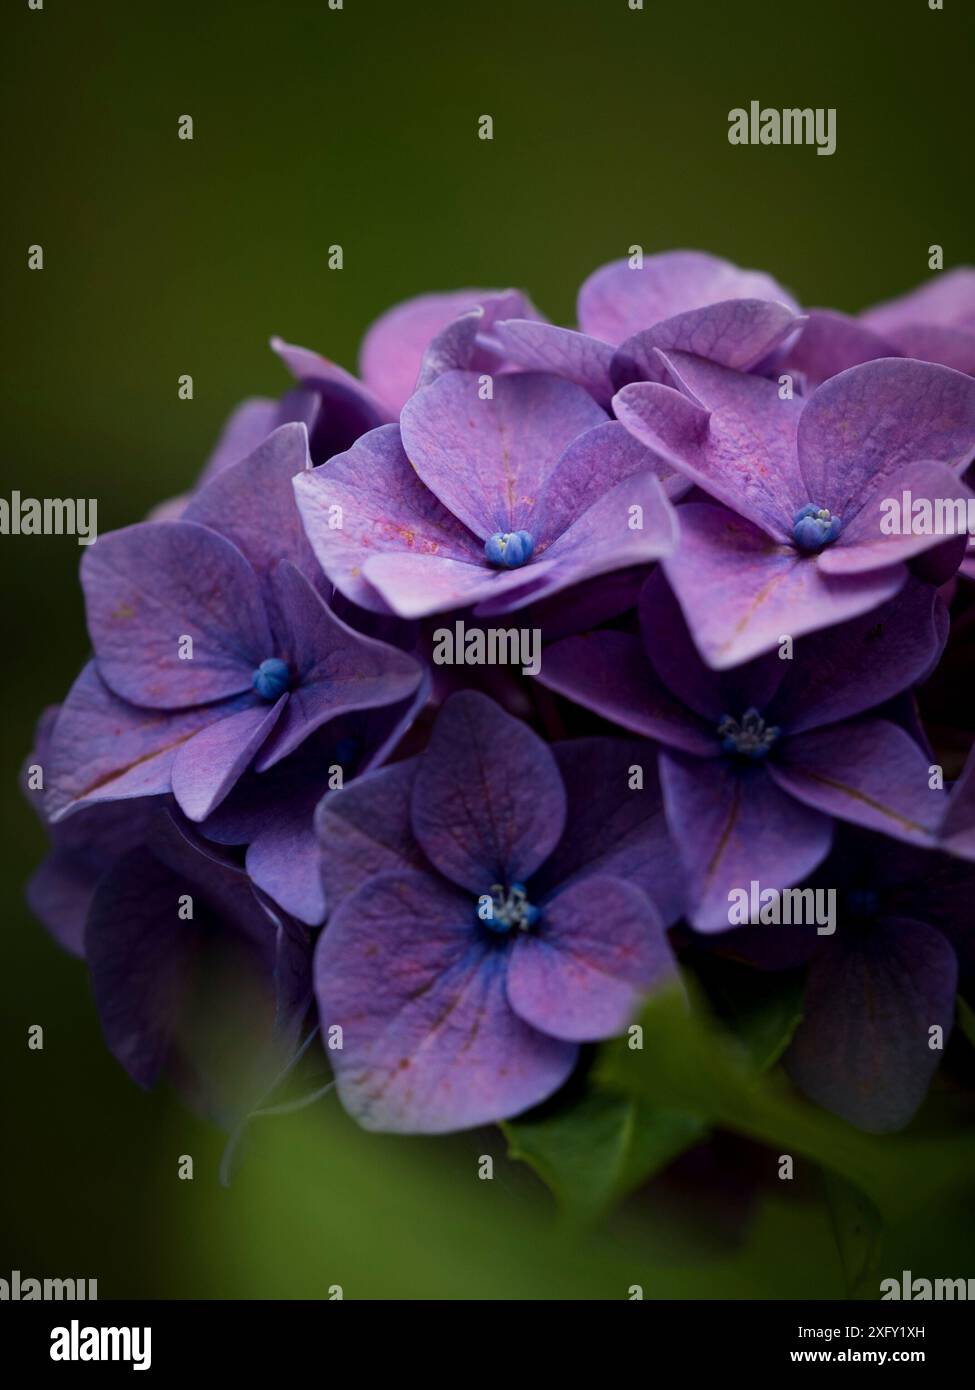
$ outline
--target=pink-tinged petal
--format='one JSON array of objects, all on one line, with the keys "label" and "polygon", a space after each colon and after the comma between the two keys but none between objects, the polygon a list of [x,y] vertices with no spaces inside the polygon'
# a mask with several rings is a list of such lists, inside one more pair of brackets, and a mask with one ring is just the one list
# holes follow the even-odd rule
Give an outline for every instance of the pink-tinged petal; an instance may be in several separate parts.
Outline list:
[{"label": "pink-tinged petal", "polygon": [[811,1099],[862,1130],[884,1134],[904,1128],[919,1108],[942,1053],[930,1047],[930,1028],[938,1025],[947,1037],[953,1021],[958,969],[953,949],[940,931],[920,921],[897,917],[836,938],[812,964],[807,981],[802,1019],[784,1060],[789,1075]]},{"label": "pink-tinged petal", "polygon": [[299,384],[314,386],[328,399],[343,408],[352,410],[362,417],[362,432],[374,428],[395,418],[395,411],[391,410],[365,385],[349,372],[315,352],[286,342],[278,337],[272,337],[271,346]]},{"label": "pink-tinged petal", "polygon": [[616,420],[603,422],[581,434],[568,445],[541,491],[535,510],[536,539],[543,536],[557,538],[618,483],[637,474],[651,472],[658,476],[668,493],[672,495],[668,484],[675,476],[670,466],[642,444]]},{"label": "pink-tinged petal", "polygon": [[539,497],[566,448],[577,435],[606,420],[606,414],[581,387],[548,374],[520,373],[495,377],[491,400],[479,399],[479,377],[474,373],[449,372],[410,399],[402,411],[401,425],[404,447],[422,482],[482,541],[499,531],[529,530],[538,544],[553,538],[537,531],[534,519]]},{"label": "pink-tinged petal", "polygon": [[209,527],[233,542],[258,573],[267,576],[281,558],[287,558],[314,579],[319,572],[297,510],[292,479],[310,468],[307,430],[303,424],[293,423],[280,426],[262,441],[246,458],[222,471],[192,498],[182,519]]},{"label": "pink-tinged petal", "polygon": [[807,876],[827,856],[833,836],[830,817],[799,803],[776,785],[765,766],[739,768],[724,759],[706,762],[662,750],[659,771],[668,823],[689,878],[693,900],[688,914],[693,925],[703,933],[729,930],[732,890],[749,891],[753,880],[763,889],[785,889]]},{"label": "pink-tinged petal", "polygon": [[133,706],[116,698],[99,677],[93,661],[82,670],[64,702],[53,731],[45,772],[47,788],[45,812],[55,822],[84,805],[163,794],[170,790],[172,765],[179,749],[201,729],[253,699],[250,695],[215,706],[200,707],[171,714]]},{"label": "pink-tinged petal", "polygon": [[610,371],[616,390],[632,382],[648,381],[667,382],[667,374],[657,351],[682,351],[739,371],[747,371],[759,364],[804,322],[785,304],[759,299],[733,299],[678,314],[636,334],[622,343],[613,356]]},{"label": "pink-tinged petal", "polygon": [[859,364],[881,358],[898,357],[898,351],[890,342],[855,318],[832,310],[815,309],[810,311],[796,343],[789,349],[782,367],[784,372],[801,374],[807,388],[816,386],[841,372]]},{"label": "pink-tinged petal", "polygon": [[322,855],[322,871],[326,894],[331,911],[376,875],[423,868],[425,860],[413,834],[410,818],[410,804],[418,759],[412,758],[371,772],[342,789],[331,792],[320,802],[315,815],[315,828]]},{"label": "pink-tinged petal", "polygon": [[[681,915],[686,889],[683,872],[667,829],[656,767],[656,749],[646,742],[619,738],[594,737],[563,741],[552,745],[567,794],[566,829],[559,843],[532,880],[532,891],[540,900],[555,890],[595,875],[610,875],[641,888],[651,899],[667,926]],[[634,768],[641,770],[640,785],[635,785]]]},{"label": "pink-tinged petal", "polygon": [[810,398],[802,414],[796,446],[808,500],[847,520],[866,491],[873,493],[916,461],[933,460],[959,467],[975,453],[975,380],[948,368],[906,359],[887,358],[854,367],[825,382]]},{"label": "pink-tinged petal", "polygon": [[614,349],[600,339],[554,325],[528,320],[511,319],[495,325],[494,335],[504,351],[506,360],[528,370],[553,373],[577,384],[587,390],[600,405],[607,406],[615,390],[609,373]]},{"label": "pink-tinged petal", "polygon": [[419,663],[402,650],[359,633],[337,618],[305,576],[287,561],[280,562],[272,577],[276,606],[284,618],[287,634],[287,654],[292,674],[290,697],[280,720],[254,764],[259,772],[272,766],[297,748],[309,735],[326,722],[346,712],[392,704],[409,697],[417,689],[424,674]]},{"label": "pink-tinged petal", "polygon": [[939,832],[941,847],[950,853],[969,860],[975,860],[975,746],[972,747],[958,780],[953,785],[945,807]]},{"label": "pink-tinged petal", "polygon": [[[543,560],[512,570],[496,570],[483,561],[454,559],[446,556],[399,552],[371,556],[364,565],[364,576],[390,609],[402,618],[413,619],[485,602],[493,602],[502,596],[524,588],[533,593],[545,576],[556,572],[554,564]],[[507,605],[501,604],[501,611],[507,611]]]},{"label": "pink-tinged petal", "polygon": [[892,335],[901,353],[905,356],[939,364],[970,375],[975,374],[975,325],[968,328],[953,328],[930,324],[918,324],[904,326]]},{"label": "pink-tinged petal", "polygon": [[526,725],[477,692],[467,691],[451,695],[439,713],[426,752],[416,772],[412,793],[411,816],[414,835],[432,864],[451,881],[477,895],[490,893],[494,884],[525,883],[557,844],[565,826],[566,806],[565,791],[551,749]]},{"label": "pink-tinged petal", "polygon": [[639,638],[621,632],[601,632],[567,638],[546,649],[538,679],[541,684],[629,730],[705,758],[718,756],[719,749],[714,730],[684,707],[656,677]]},{"label": "pink-tinged petal", "polygon": [[611,263],[595,271],[581,287],[578,299],[578,319],[581,330],[612,344],[619,344],[632,335],[674,315],[730,299],[768,299],[796,308],[792,297],[778,283],[764,273],[746,270],[706,253],[694,251],[675,251],[647,257],[639,269],[632,268],[626,259]]},{"label": "pink-tinged petal", "polygon": [[479,563],[483,562],[483,546],[419,480],[403,449],[397,426],[385,426],[364,436],[346,452],[294,479],[298,508],[315,556],[330,580],[352,601],[372,611],[388,612],[388,605],[363,576],[363,568],[370,558],[386,552],[413,554]]},{"label": "pink-tinged petal", "polygon": [[526,318],[532,322],[540,317],[533,304],[519,291],[511,290],[485,296],[477,306],[462,313],[438,333],[431,341],[423,354],[415,386],[415,391],[427,386],[448,371],[460,370],[492,375],[499,371],[509,371],[509,365],[496,333],[496,326],[500,320],[511,318]]},{"label": "pink-tinged petal", "polygon": [[376,877],[336,909],[319,941],[315,957],[315,980],[322,1030],[341,1026],[343,1046],[330,1054],[342,1105],[367,1129],[414,1133],[440,1133],[490,1123],[523,1111],[552,1094],[570,1074],[577,1056],[576,1046],[543,1035],[519,1019],[508,1003],[505,987],[508,951],[477,926],[474,901],[438,878],[414,873]]},{"label": "pink-tinged petal", "polygon": [[679,352],[662,356],[686,399],[679,405],[672,387],[651,383],[637,383],[623,388],[612,401],[617,417],[637,438],[710,494],[779,540],[791,539],[793,516],[805,498],[795,454],[795,436],[801,403],[797,400],[780,400],[774,382],[734,371]]},{"label": "pink-tinged petal", "polygon": [[903,840],[933,849],[945,802],[944,792],[930,788],[929,758],[903,729],[882,719],[863,719],[808,731],[782,740],[768,771],[780,787],[809,806],[835,817]]},{"label": "pink-tinged petal", "polygon": [[896,333],[915,324],[928,324],[943,327],[975,330],[975,269],[965,266],[938,273],[909,293],[871,308],[862,315],[863,321],[880,333]]},{"label": "pink-tinged petal", "polygon": [[676,968],[659,915],[646,893],[625,881],[604,874],[586,878],[546,900],[537,929],[515,941],[507,976],[507,998],[514,1012],[527,1023],[550,1036],[574,1043],[611,1037],[626,1028],[648,991],[676,978]]},{"label": "pink-tinged petal", "polygon": [[222,718],[218,718],[179,748],[172,766],[172,790],[178,804],[190,820],[202,821],[217,807],[249,765],[279,719],[288,701],[288,694],[283,694],[271,707],[261,702]]},{"label": "pink-tinged petal", "polygon": [[834,576],[823,572],[814,558],[802,555],[791,546],[779,545],[745,519],[706,503],[687,503],[680,508],[681,541],[676,553],[663,559],[666,575],[681,605],[694,641],[706,663],[717,670],[725,670],[771,650],[786,636],[797,637],[867,613],[894,595],[907,579],[907,568],[898,565],[860,575]]},{"label": "pink-tinged petal", "polygon": [[424,353],[434,338],[457,318],[476,308],[484,299],[492,297],[493,291],[477,289],[465,289],[452,292],[423,295],[391,308],[372,324],[362,343],[359,360],[361,378],[383,403],[391,418],[396,418],[405,402],[414,393]]},{"label": "pink-tinged petal", "polygon": [[[970,501],[975,501],[975,495],[962,481],[957,471],[945,463],[923,461],[909,465],[870,488],[866,494],[853,501],[854,512],[837,541],[819,553],[817,563],[824,572],[832,574],[855,574],[906,560],[942,545],[946,536],[966,532]],[[917,500],[927,502],[930,515],[926,525],[938,530],[933,534],[886,534],[883,528],[893,524],[901,531],[912,524],[912,507]]]},{"label": "pink-tinged petal", "polygon": [[936,663],[944,647],[948,632],[948,616],[944,603],[933,588],[911,577],[895,598],[863,616],[835,627],[821,637],[808,637],[796,643],[792,659],[777,663],[784,670],[778,692],[765,711],[768,720],[789,735],[844,720],[883,704],[905,689],[921,683]]},{"label": "pink-tinged petal", "polygon": [[[86,551],[81,568],[89,629],[100,675],[118,696],[149,708],[178,709],[216,700],[250,689],[254,668],[271,653],[272,640],[256,574],[236,546],[210,529],[184,521],[139,524],[103,535]],[[180,657],[185,637],[192,638],[192,658]]]},{"label": "pink-tinged petal", "polygon": [[720,719],[728,712],[753,707],[763,710],[774,695],[785,674],[784,663],[775,656],[769,655],[720,673],[705,665],[692,640],[685,618],[659,566],[646,580],[638,602],[640,625],[644,646],[656,675],[678,700],[707,724],[712,739]]}]

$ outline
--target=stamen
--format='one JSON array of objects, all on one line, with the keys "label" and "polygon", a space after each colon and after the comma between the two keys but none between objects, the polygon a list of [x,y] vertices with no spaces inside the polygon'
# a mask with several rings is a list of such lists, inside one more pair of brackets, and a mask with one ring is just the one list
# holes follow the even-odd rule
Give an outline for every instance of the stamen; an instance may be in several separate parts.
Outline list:
[{"label": "stamen", "polygon": [[813,504],[807,504],[794,514],[793,536],[798,548],[808,551],[818,551],[836,539],[841,529],[841,518],[832,515],[828,509],[818,507]]},{"label": "stamen", "polygon": [[261,699],[270,702],[277,700],[291,685],[291,674],[287,663],[279,657],[265,659],[255,670],[252,679],[253,688]]},{"label": "stamen", "polygon": [[534,539],[530,533],[523,530],[507,533],[497,532],[485,542],[484,549],[486,557],[491,564],[505,568],[515,568],[529,562],[534,550]]},{"label": "stamen", "polygon": [[478,913],[478,920],[488,929],[499,934],[504,934],[513,930],[528,931],[535,925],[541,915],[540,910],[528,901],[526,888],[522,883],[512,883],[507,893],[502,885],[496,884],[491,887],[492,913],[487,917],[482,917]]},{"label": "stamen", "polygon": [[751,760],[759,760],[767,756],[782,730],[777,726],[767,725],[756,709],[750,707],[742,716],[740,722],[730,715],[724,715],[716,729],[724,752],[746,757]]}]

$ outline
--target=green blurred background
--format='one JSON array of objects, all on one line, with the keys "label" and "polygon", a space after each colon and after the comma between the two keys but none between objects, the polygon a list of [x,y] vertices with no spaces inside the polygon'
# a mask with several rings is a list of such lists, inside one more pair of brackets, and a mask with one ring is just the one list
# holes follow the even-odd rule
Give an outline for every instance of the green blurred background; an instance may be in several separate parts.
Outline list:
[{"label": "green blurred background", "polygon": [[[616,0],[346,0],[340,12],[321,0],[52,0],[35,13],[24,0],[3,0],[7,209],[4,217],[4,494],[98,497],[100,531],[131,522],[192,480],[227,413],[241,396],[283,391],[287,378],[266,344],[274,332],[353,367],[362,331],[388,305],[418,292],[476,284],[523,287],[554,320],[571,321],[576,287],[591,269],[639,243],[648,251],[697,246],[773,273],[805,302],[854,310],[912,287],[927,274],[927,246],[940,242],[948,266],[973,258],[970,99],[973,7],[957,0],[932,13],[926,0],[646,1],[641,13]],[[73,539],[0,537],[5,661],[3,739],[3,1154],[0,1271],[98,1278],[101,1296],[320,1296],[338,1282],[349,1297],[624,1297],[627,1284],[645,1282],[647,1296],[834,1296],[844,1292],[833,1235],[815,1190],[759,1203],[744,1235],[727,1233],[718,1215],[677,1230],[667,1202],[647,1200],[592,1241],[551,1226],[548,1196],[522,1166],[506,1164],[498,1132],[437,1143],[360,1137],[331,1098],[303,1116],[258,1122],[238,1178],[228,1192],[216,1183],[223,1138],[166,1092],[142,1095],[104,1050],[82,966],[57,951],[23,906],[22,883],[42,854],[43,836],[15,786],[36,713],[62,696],[87,653]],[[756,98],[764,105],[836,107],[838,150],[826,159],[810,148],[736,148],[727,143],[727,112]],[[500,1162],[495,1183],[476,1181],[476,1156],[490,1151]],[[177,1181],[177,1156],[195,1156],[195,1181]],[[43,1023],[45,1051],[27,1051],[26,1029]],[[29,244],[44,245],[44,271],[27,271]],[[194,375],[194,401],[177,400],[179,374]],[[476,139],[477,118],[494,116],[494,142]],[[327,247],[342,243],[345,269],[328,271]],[[193,142],[176,139],[181,114],[194,118]],[[953,1213],[952,1225],[970,1236],[971,1212]]]}]

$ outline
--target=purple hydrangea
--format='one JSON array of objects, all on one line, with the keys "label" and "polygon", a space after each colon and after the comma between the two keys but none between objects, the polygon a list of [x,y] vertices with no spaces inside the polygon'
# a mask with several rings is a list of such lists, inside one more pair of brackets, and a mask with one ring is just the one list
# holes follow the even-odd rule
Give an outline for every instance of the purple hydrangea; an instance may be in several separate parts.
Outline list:
[{"label": "purple hydrangea", "polygon": [[[423,755],[371,774],[323,801],[318,821],[331,918],[316,951],[315,978],[322,1029],[341,1029],[341,1046],[331,1053],[340,1097],[365,1127],[423,1133],[465,1128],[521,1112],[557,1090],[575,1065],[580,1043],[614,1034],[629,1022],[643,993],[672,975],[673,966],[662,923],[679,911],[679,892],[652,768],[643,769],[639,746],[603,738],[550,746],[483,696],[467,691],[446,701]],[[634,792],[634,768],[640,770],[640,790]]]}]

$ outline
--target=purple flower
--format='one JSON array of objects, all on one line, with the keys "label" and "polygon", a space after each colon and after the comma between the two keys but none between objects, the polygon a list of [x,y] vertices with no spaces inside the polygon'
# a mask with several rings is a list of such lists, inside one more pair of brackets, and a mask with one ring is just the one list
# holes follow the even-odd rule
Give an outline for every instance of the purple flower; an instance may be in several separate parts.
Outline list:
[{"label": "purple flower", "polygon": [[401,651],[355,632],[332,613],[315,587],[322,582],[296,513],[290,479],[308,461],[305,426],[288,424],[275,432],[247,459],[215,476],[176,522],[143,523],[101,537],[83,558],[82,577],[94,657],[70,691],[51,733],[47,810],[53,821],[84,804],[171,792],[191,820],[202,820],[216,808],[248,766],[261,772],[282,760],[320,726],[344,712],[398,703],[414,694],[422,677],[419,665]]},{"label": "purple flower", "polygon": [[464,692],[444,704],[424,754],[377,771],[325,799],[318,815],[327,893],[333,912],[316,950],[315,979],[323,1037],[340,1028],[341,1047],[329,1052],[343,1104],[366,1128],[414,1132],[437,1132],[471,1127],[521,1112],[553,1093],[572,1071],[582,1041],[610,1036],[627,1025],[643,993],[672,972],[663,924],[680,910],[671,849],[663,826],[658,791],[651,769],[644,785],[639,744],[600,738],[549,745],[478,692]]},{"label": "purple flower", "polygon": [[820,863],[830,849],[834,816],[928,848],[934,845],[944,799],[942,792],[929,789],[929,758],[903,728],[884,717],[864,715],[926,675],[944,647],[947,615],[935,591],[915,580],[879,611],[840,626],[828,635],[797,642],[791,661],[769,655],[730,672],[715,673],[700,661],[673,596],[658,570],[647,582],[640,601],[641,639],[623,632],[601,632],[556,643],[546,651],[541,683],[628,729],[660,742],[659,771],[668,822],[689,879],[689,919],[702,932],[729,928],[729,892],[758,883],[777,890],[800,881]]},{"label": "purple flower", "polygon": [[214,812],[199,826],[201,835],[220,844],[246,846],[245,867],[253,883],[289,915],[310,927],[322,923],[327,910],[320,868],[320,851],[314,828],[314,809],[340,775],[342,787],[383,760],[412,722],[428,695],[430,682],[426,675],[413,696],[395,704],[339,716],[311,735],[296,751],[263,773],[248,771]]},{"label": "purple flower", "polygon": [[504,612],[589,577],[657,558],[674,544],[674,515],[646,452],[579,387],[552,375],[529,373],[502,374],[494,379],[491,397],[482,400],[481,378],[473,372],[450,370],[413,396],[403,408],[400,428],[387,426],[367,434],[346,453],[294,480],[298,503],[312,547],[324,571],[342,593],[365,608],[413,618],[479,603],[485,612]]},{"label": "purple flower", "polygon": [[656,350],[681,349],[745,371],[764,363],[800,325],[794,300],[773,279],[759,272],[746,271],[701,252],[671,252],[647,258],[636,267],[623,259],[598,269],[581,287],[578,305],[579,331],[516,318],[497,323],[494,335],[509,360],[525,369],[551,371],[584,386],[601,405],[608,406],[615,391],[630,382],[664,380]]},{"label": "purple flower", "polygon": [[959,475],[975,448],[975,380],[947,368],[892,358],[859,366],[834,377],[807,399],[782,399],[774,382],[733,371],[679,351],[665,357],[678,388],[651,383],[627,386],[613,401],[620,420],[641,441],[709,493],[716,501],[688,502],[680,508],[681,542],[663,562],[703,657],[715,669],[727,669],[771,649],[786,635],[797,637],[870,611],[897,592],[907,578],[906,560],[944,542],[945,534],[885,531],[889,514],[881,504],[909,493],[913,503],[971,498]]},{"label": "purple flower", "polygon": [[[814,926],[748,926],[722,939],[731,951],[761,967],[775,969],[809,961],[801,1020],[783,1060],[793,1080],[818,1103],[862,1129],[879,1133],[902,1129],[916,1114],[944,1052],[931,1044],[931,1029],[939,1026],[945,1043],[952,1029],[959,967],[969,972],[975,964],[975,940],[971,912],[975,869],[943,854],[913,848],[878,835],[847,827],[811,884],[836,892],[835,934],[819,936]],[[783,936],[791,946],[791,958],[782,954]]]},{"label": "purple flower", "polygon": [[292,1056],[300,1027],[311,1001],[310,947],[306,934],[273,913],[254,891],[242,869],[207,851],[158,804],[142,844],[122,855],[97,883],[87,920],[83,949],[106,1042],[115,1057],[139,1084],[150,1087],[165,1073],[204,1110],[229,1125]]}]

